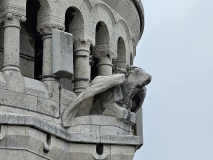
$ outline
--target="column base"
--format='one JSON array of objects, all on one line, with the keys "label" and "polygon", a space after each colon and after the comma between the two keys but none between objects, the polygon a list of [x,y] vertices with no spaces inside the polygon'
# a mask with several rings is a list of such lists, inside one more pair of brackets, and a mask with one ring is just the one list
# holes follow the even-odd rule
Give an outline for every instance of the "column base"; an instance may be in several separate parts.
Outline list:
[{"label": "column base", "polygon": [[3,70],[3,74],[6,82],[7,84],[7,89],[10,90],[18,92],[24,92],[24,79],[21,73],[19,72],[21,71],[13,70],[8,70],[4,68]]}]

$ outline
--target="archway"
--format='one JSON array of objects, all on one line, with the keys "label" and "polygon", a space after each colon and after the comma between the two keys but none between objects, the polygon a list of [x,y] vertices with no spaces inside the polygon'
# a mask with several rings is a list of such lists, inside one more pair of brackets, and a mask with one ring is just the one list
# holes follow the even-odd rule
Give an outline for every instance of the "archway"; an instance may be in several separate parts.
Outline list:
[{"label": "archway", "polygon": [[116,67],[125,69],[126,67],[126,48],[124,40],[122,37],[120,37],[118,38],[117,47],[117,59],[115,60],[113,60],[113,64],[115,68],[116,68]]},{"label": "archway", "polygon": [[20,65],[23,76],[29,77],[32,78],[39,79],[39,77],[42,73],[42,42],[41,38],[38,37],[37,26],[37,14],[40,7],[40,4],[38,0],[27,0],[26,7],[26,22],[22,23],[21,22],[20,42]]}]

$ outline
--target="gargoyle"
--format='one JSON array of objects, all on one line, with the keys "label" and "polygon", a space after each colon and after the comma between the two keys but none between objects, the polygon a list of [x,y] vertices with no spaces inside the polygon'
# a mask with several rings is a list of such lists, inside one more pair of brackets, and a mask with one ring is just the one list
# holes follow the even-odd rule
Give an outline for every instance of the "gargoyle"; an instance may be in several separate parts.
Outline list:
[{"label": "gargoyle", "polygon": [[70,105],[65,111],[62,116],[63,126],[66,127],[70,127],[72,119],[79,116],[83,116],[93,114],[99,114],[112,116],[129,121],[131,125],[134,124],[136,120],[136,116],[135,113],[142,104],[145,97],[146,91],[145,87],[151,80],[151,76],[141,69],[137,67],[127,66],[126,70],[117,68],[115,71],[116,74],[109,76],[97,76],[92,82],[89,87],[78,96]]},{"label": "gargoyle", "polygon": [[136,117],[135,112],[141,107],[145,97],[146,93],[146,89],[145,85],[149,84],[151,80],[151,76],[148,74],[142,69],[137,67],[131,66],[127,66],[127,68],[126,69],[122,69],[116,68],[115,71],[117,73],[121,73],[125,74],[125,80],[122,84],[110,89],[106,91],[100,95],[95,96],[94,102],[91,112],[91,114],[100,114],[114,116],[118,118],[121,118],[130,122],[130,124],[134,124],[136,121]]}]

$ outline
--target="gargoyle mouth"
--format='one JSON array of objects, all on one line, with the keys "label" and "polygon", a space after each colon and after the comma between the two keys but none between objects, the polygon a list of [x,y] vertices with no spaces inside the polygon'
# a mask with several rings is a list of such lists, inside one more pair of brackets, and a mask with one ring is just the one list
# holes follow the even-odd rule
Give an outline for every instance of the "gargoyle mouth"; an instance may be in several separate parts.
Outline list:
[{"label": "gargoyle mouth", "polygon": [[146,85],[150,83],[152,78],[151,76],[145,81],[144,81],[143,85]]}]

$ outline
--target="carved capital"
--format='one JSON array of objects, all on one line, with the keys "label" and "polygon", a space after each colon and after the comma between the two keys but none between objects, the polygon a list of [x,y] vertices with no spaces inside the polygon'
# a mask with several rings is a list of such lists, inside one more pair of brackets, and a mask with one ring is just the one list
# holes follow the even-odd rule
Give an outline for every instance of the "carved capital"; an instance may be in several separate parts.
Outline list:
[{"label": "carved capital", "polygon": [[57,29],[63,31],[65,30],[63,29],[65,29],[63,25],[55,23],[50,23],[52,24],[45,23],[47,24],[43,23],[45,24],[41,24],[37,26],[37,31],[40,32],[47,32],[51,33],[52,31],[52,29]]},{"label": "carved capital", "polygon": [[74,43],[74,53],[76,53],[78,51],[86,51],[90,53],[90,47],[92,42],[89,40],[82,40],[78,39],[80,40],[75,40]]},{"label": "carved capital", "polygon": [[26,12],[25,8],[18,7],[14,6],[6,6],[2,8],[0,12],[1,13],[0,15],[1,21],[0,19],[1,23],[3,20],[5,23],[5,25],[11,24],[15,25],[19,25],[21,22],[25,22],[26,20]]},{"label": "carved capital", "polygon": [[65,27],[64,25],[64,21],[63,19],[50,16],[44,16],[46,17],[41,17],[43,18],[38,17],[37,26],[37,31],[40,32],[44,32],[51,33],[53,28],[54,29],[55,29],[64,31]]},{"label": "carved capital", "polygon": [[109,44],[105,44],[103,45],[98,45],[93,47],[92,50],[92,54],[96,57],[100,59],[104,56],[105,56],[109,55],[110,59],[116,59],[117,57],[116,48]]}]

